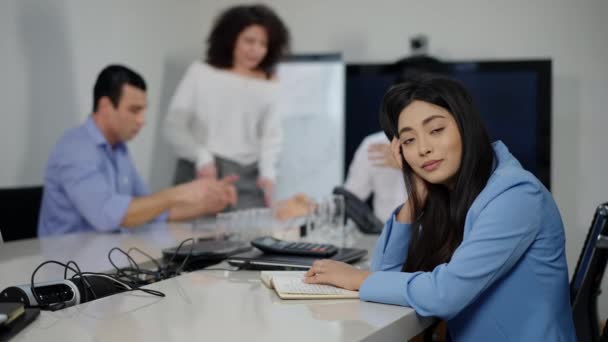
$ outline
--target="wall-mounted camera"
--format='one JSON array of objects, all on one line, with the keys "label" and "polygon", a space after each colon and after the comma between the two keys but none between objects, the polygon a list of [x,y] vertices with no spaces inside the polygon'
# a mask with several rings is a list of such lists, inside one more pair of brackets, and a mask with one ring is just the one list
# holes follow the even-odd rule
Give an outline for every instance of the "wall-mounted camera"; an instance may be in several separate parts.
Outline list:
[{"label": "wall-mounted camera", "polygon": [[419,34],[410,38],[410,47],[411,55],[427,55],[428,53],[428,39],[427,35]]}]

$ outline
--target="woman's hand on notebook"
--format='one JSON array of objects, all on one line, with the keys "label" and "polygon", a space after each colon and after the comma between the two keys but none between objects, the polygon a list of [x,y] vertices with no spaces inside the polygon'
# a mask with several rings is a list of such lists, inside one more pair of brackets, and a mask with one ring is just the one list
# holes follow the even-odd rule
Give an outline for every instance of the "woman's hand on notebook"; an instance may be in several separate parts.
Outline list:
[{"label": "woman's hand on notebook", "polygon": [[304,274],[304,282],[310,284],[326,284],[331,285],[349,290],[359,290],[362,284],[371,273],[371,272],[365,270],[361,270],[347,263],[326,259],[315,261],[310,269]]}]

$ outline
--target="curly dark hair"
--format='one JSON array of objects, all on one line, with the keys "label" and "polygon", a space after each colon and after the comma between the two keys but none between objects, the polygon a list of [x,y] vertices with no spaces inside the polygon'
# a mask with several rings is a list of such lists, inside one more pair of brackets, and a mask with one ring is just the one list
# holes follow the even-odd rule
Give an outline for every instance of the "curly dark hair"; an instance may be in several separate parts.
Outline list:
[{"label": "curly dark hair", "polygon": [[208,45],[206,62],[215,67],[223,69],[233,67],[233,51],[239,34],[248,27],[252,25],[259,25],[265,28],[268,36],[268,45],[267,54],[258,66],[257,69],[266,73],[269,78],[273,74],[274,68],[282,56],[289,51],[289,33],[287,28],[281,20],[272,9],[264,5],[258,4],[252,5],[242,5],[231,7],[222,12],[216,20],[207,41]]}]

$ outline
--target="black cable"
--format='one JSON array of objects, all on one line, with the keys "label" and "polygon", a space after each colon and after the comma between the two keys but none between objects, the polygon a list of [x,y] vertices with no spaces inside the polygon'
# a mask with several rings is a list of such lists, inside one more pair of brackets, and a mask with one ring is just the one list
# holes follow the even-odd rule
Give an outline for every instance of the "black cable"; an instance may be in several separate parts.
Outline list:
[{"label": "black cable", "polygon": [[49,260],[40,264],[32,273],[30,283],[30,289],[32,293],[32,294],[38,303],[38,306],[42,308],[44,307],[48,307],[50,303],[45,303],[45,301],[38,293],[34,285],[35,283],[35,276],[39,269],[48,264],[57,264],[71,270],[72,271],[78,274],[78,270],[76,270],[68,265],[62,263],[54,260]]},{"label": "black cable", "polygon": [[[90,290],[94,300],[98,298],[93,287],[86,276],[98,276],[110,279],[114,282],[115,286],[120,285],[122,290],[127,292],[136,291],[141,291],[153,295],[165,298],[165,294],[156,290],[141,288],[141,275],[152,276],[159,280],[165,279],[175,275],[179,275],[183,270],[193,253],[195,242],[194,238],[189,238],[182,241],[178,246],[168,262],[164,267],[157,261],[148,254],[138,248],[133,247],[125,251],[118,247],[112,248],[108,253],[108,259],[110,263],[116,271],[116,275],[103,273],[89,272],[83,272],[75,261],[71,260],[64,264],[58,261],[53,260],[49,260],[42,263],[33,271],[30,282],[31,292],[41,308],[48,308],[54,310],[60,309],[65,307],[65,302],[59,303],[47,303],[45,299],[36,291],[35,282],[35,276],[39,269],[48,264],[56,264],[64,267],[64,279],[67,279],[67,275],[68,269],[74,273],[71,279],[79,278],[84,289],[83,302],[88,302],[88,291]],[[136,261],[130,255],[131,251],[136,251],[150,259],[157,266],[157,271],[148,270],[140,268]],[[191,242],[189,253],[185,257],[181,263],[174,271],[170,271],[170,267],[174,262],[180,250],[186,242]],[[128,260],[130,267],[119,268],[112,258],[112,253],[115,251],[122,253]],[[206,270],[218,270],[235,271],[231,269],[213,268]],[[123,277],[129,280],[120,279]]]},{"label": "black cable", "polygon": [[142,272],[138,265],[132,257],[126,252],[120,248],[114,246],[108,253],[108,259],[112,266],[115,268],[117,275],[123,276],[130,280],[131,282],[140,283],[141,279],[132,275],[126,273],[123,268],[119,268],[112,260],[112,252],[118,251],[127,257],[130,265],[134,266],[136,275],[139,276]]},{"label": "black cable", "polygon": [[177,255],[179,251],[184,244],[185,243],[189,241],[192,241],[193,243],[191,246],[191,250],[189,255],[186,256],[186,258],[190,256],[192,252],[192,250],[194,246],[194,238],[189,238],[184,240],[178,245],[178,246],[171,258],[168,262],[169,264],[173,263],[173,262]]},{"label": "black cable", "polygon": [[190,250],[180,265],[180,266],[175,269],[174,273],[177,275],[181,272],[189,259],[192,255],[195,243],[195,242],[194,238],[189,238],[184,240],[180,243],[170,259],[167,264],[167,273],[170,266],[174,261],[179,251],[186,242],[191,241],[192,243],[190,246]]},{"label": "black cable", "polygon": [[[93,294],[93,299],[97,299],[98,297],[94,290],[93,286],[91,284],[86,277],[82,277],[81,275],[81,277],[83,281],[91,292],[92,296]],[[85,291],[85,301],[87,301],[88,293],[89,292]],[[80,272],[80,268],[78,268],[78,265],[74,262],[73,262],[74,264],[78,269]],[[68,264],[69,266],[69,261]],[[82,276],[82,271],[81,274]]]},{"label": "black cable", "polygon": [[128,287],[126,288],[121,284],[126,282],[116,278],[112,275],[103,273],[95,272],[83,272],[82,275],[100,276],[106,278],[111,278],[117,284],[122,285],[126,292],[136,291],[140,291],[160,297],[165,297],[166,295],[159,291],[151,289],[146,289],[139,286],[140,285],[125,283]]},{"label": "black cable", "polygon": [[[153,277],[155,281],[166,279],[181,273],[191,258],[193,253],[195,242],[195,238],[189,238],[182,241],[178,246],[169,260],[166,265],[162,265],[150,255],[136,247],[129,248],[126,252],[122,249],[118,247],[112,248],[108,253],[108,260],[116,271],[116,275],[123,278],[128,282],[139,285],[149,283],[150,281],[149,277]],[[156,271],[141,268],[130,254],[135,251],[145,256],[154,263],[157,268]],[[129,267],[118,267],[112,258],[112,253],[116,251],[122,253],[127,259],[129,263]],[[189,253],[184,258],[179,266],[173,267],[179,252],[187,242],[191,242]]]},{"label": "black cable", "polygon": [[136,251],[150,259],[157,267],[157,271],[160,272],[162,269],[162,267],[158,261],[153,258],[153,257],[136,247],[132,247],[127,250],[127,254],[130,254],[132,250],[133,251]]},{"label": "black cable", "polygon": [[[159,262],[150,255],[140,249],[135,247],[129,248],[126,252],[120,248],[114,247],[108,252],[108,258],[110,262],[116,270],[117,275],[126,278],[129,282],[133,282],[139,284],[146,284],[151,282],[149,278],[152,277],[154,281],[162,280],[172,276],[168,266],[163,267]],[[136,251],[145,256],[153,263],[157,266],[157,270],[155,271],[141,268],[136,262],[130,254],[132,251]],[[112,258],[112,254],[114,251],[118,251],[127,257],[130,266],[121,268],[115,264]],[[179,268],[177,272],[182,271]]]},{"label": "black cable", "polygon": [[112,252],[116,250],[118,251],[127,257],[127,261],[128,260],[130,265],[134,265],[137,270],[139,271],[139,267],[133,258],[126,252],[120,248],[118,247],[113,247],[108,253],[108,257],[109,261],[119,274],[121,270],[113,261],[111,256]]},{"label": "black cable", "polygon": [[[75,275],[71,278],[74,279],[77,275],[83,283],[90,288],[96,300],[97,296],[94,292],[91,285],[86,278],[86,275],[95,276],[99,276],[110,279],[116,284],[121,285],[123,290],[127,292],[136,291],[141,291],[153,295],[161,297],[165,297],[165,294],[156,290],[142,288],[137,285],[126,283],[110,274],[94,272],[82,272],[76,262],[70,260],[67,264],[54,260],[49,260],[38,265],[32,273],[30,283],[30,289],[40,308],[48,308],[53,310],[57,310],[65,307],[65,302],[61,303],[47,303],[37,291],[35,285],[35,275],[42,267],[48,264],[55,264],[64,267],[64,280],[67,276],[67,269],[75,273]],[[76,268],[71,267],[72,263]],[[87,288],[84,291],[86,296]]]},{"label": "black cable", "polygon": [[[183,241],[182,240],[182,244],[190,240],[191,242],[189,253],[186,256],[179,267],[176,270],[176,274],[178,274],[179,275],[185,266],[187,262],[191,257],[192,256],[195,243],[195,239],[191,238]],[[178,249],[179,251],[179,246]],[[177,254],[177,249],[176,252]]]},{"label": "black cable", "polygon": [[141,269],[143,268],[138,269],[130,267],[124,267],[126,268],[121,268],[121,272],[129,272],[137,274],[150,275],[156,275],[160,272],[158,271],[151,270],[145,269]]},{"label": "black cable", "polygon": [[[97,300],[97,296],[92,287],[89,281],[84,277],[82,277],[82,273],[81,270],[75,261],[70,260],[66,264],[66,266],[68,266],[72,263],[77,270],[78,272],[75,274],[78,275],[82,281],[82,285],[84,290],[84,302],[88,302],[88,290],[90,290],[95,300],[96,298]],[[67,279],[67,275],[68,267],[64,268],[64,280]]]}]

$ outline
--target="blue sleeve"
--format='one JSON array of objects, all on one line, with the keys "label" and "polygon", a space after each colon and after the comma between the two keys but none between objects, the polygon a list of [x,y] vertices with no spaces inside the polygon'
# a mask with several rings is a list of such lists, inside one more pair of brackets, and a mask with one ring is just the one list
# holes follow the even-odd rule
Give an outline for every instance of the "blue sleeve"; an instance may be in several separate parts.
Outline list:
[{"label": "blue sleeve", "polygon": [[169,219],[169,213],[170,212],[166,211],[162,213],[153,220],[151,221],[154,222],[167,222]]},{"label": "blue sleeve", "polygon": [[362,285],[359,293],[362,300],[409,306],[422,316],[434,316],[446,319],[452,318],[473,301],[485,290],[514,266],[533,242],[540,229],[540,206],[542,202],[542,196],[538,188],[531,184],[520,184],[503,192],[490,201],[480,212],[467,235],[454,253],[449,263],[439,265],[431,272],[418,272],[412,273],[380,271],[371,274]]},{"label": "blue sleeve", "polygon": [[62,185],[67,196],[79,212],[96,231],[107,232],[117,229],[120,225],[131,201],[132,197],[128,195],[120,194],[116,192],[110,182],[98,168],[99,166],[93,161],[80,162],[72,160],[61,165],[59,173]]}]

